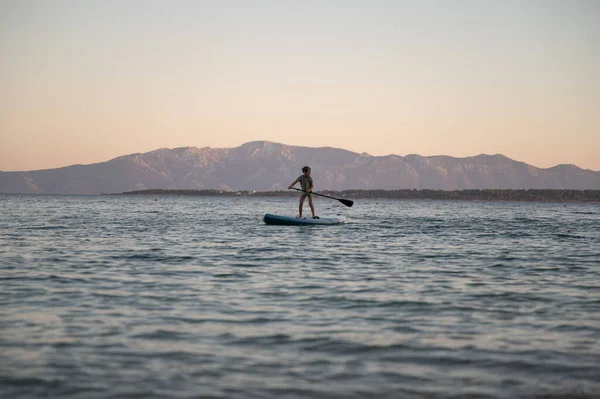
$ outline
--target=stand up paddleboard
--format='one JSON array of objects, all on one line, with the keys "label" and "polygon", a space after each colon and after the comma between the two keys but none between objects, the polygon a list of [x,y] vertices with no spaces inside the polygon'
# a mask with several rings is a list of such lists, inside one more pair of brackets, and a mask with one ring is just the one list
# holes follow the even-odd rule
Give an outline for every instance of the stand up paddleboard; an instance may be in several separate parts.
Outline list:
[{"label": "stand up paddleboard", "polygon": [[324,216],[317,219],[303,217],[301,218],[271,214],[268,213],[264,215],[263,220],[267,225],[332,225],[344,223],[346,219],[343,215],[328,216]]}]

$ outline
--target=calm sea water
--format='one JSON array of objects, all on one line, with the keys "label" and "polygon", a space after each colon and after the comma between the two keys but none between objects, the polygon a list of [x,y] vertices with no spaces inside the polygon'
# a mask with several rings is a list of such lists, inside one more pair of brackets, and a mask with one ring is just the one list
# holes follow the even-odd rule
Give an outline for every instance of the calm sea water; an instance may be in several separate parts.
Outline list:
[{"label": "calm sea water", "polygon": [[251,198],[114,196],[0,196],[0,398],[429,398],[600,397],[600,205],[588,204],[357,200],[351,209],[334,200],[315,198],[318,214],[344,213],[349,223],[341,226],[266,226],[261,222],[264,212],[294,215],[298,203],[296,198]]}]

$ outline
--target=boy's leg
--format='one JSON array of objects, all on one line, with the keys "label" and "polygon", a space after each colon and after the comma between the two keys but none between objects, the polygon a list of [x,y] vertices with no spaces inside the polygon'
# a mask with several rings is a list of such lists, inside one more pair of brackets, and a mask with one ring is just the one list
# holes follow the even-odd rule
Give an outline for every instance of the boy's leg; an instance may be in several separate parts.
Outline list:
[{"label": "boy's leg", "polygon": [[315,217],[315,210],[314,208],[312,195],[310,195],[308,196],[309,204],[312,214],[313,218]]},{"label": "boy's leg", "polygon": [[299,203],[299,216],[297,217],[301,218],[302,216],[303,205],[304,199],[305,198],[304,195],[301,195]]}]

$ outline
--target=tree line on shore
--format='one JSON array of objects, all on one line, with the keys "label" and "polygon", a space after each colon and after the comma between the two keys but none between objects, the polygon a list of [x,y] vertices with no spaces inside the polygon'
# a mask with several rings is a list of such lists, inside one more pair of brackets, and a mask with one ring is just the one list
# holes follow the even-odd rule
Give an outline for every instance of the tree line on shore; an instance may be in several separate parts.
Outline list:
[{"label": "tree line on shore", "polygon": [[[425,189],[421,190],[413,189],[406,189],[388,190],[379,189],[375,190],[348,190],[338,191],[324,190],[319,193],[337,197],[350,198],[396,199],[461,200],[482,201],[525,201],[548,202],[600,202],[600,190],[571,190],[549,189],[516,189],[454,190],[450,191]],[[295,197],[299,193],[288,191],[229,191],[209,189],[205,190],[195,190],[191,189],[179,190],[157,189],[149,189],[121,193],[125,195],[186,195],[209,196],[252,196],[275,197]]]}]

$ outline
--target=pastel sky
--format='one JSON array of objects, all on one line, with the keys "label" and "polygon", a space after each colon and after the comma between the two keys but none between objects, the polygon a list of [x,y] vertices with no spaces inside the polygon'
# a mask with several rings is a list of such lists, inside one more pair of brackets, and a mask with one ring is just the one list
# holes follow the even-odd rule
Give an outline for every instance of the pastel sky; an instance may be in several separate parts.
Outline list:
[{"label": "pastel sky", "polygon": [[164,0],[0,0],[0,170],[29,170],[105,161],[124,154],[185,146],[235,147],[247,141],[266,140],[292,145],[337,147],[373,155],[406,154],[466,156],[499,153],[543,168],[565,163],[600,171],[600,1],[536,0],[521,1],[463,0],[458,1],[246,0]]}]

